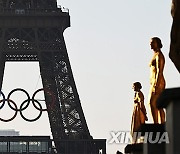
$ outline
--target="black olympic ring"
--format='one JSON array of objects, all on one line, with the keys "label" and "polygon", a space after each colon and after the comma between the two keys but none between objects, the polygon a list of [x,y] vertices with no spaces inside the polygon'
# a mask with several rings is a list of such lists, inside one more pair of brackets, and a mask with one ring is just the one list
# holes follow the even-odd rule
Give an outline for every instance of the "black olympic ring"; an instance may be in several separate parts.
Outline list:
[{"label": "black olympic ring", "polygon": [[9,122],[13,120],[17,115],[18,109],[17,111],[17,106],[14,101],[5,99],[1,100],[0,99],[0,103],[3,102],[3,104],[6,100],[9,104],[10,102],[15,106],[16,110],[14,116],[12,118],[5,120],[7,119],[4,119],[0,118],[0,121],[7,122]]},{"label": "black olympic ring", "polygon": [[[18,111],[19,111],[21,116],[24,120],[29,122],[33,122],[37,120],[41,117],[43,111],[53,110],[52,109],[54,108],[55,104],[55,98],[53,94],[54,93],[49,90],[41,88],[43,89],[40,89],[36,90],[32,96],[32,100],[30,97],[28,93],[28,92],[23,89],[19,88],[17,88],[13,90],[8,94],[7,99],[6,99],[4,94],[1,90],[0,93],[0,95],[1,93],[3,98],[4,99],[0,100],[0,104],[2,103],[2,105],[0,105],[0,108],[1,110],[4,106],[6,101],[7,101],[8,105],[15,113],[13,117],[9,119],[4,119],[0,118],[0,121],[7,122],[12,121],[17,115]],[[19,110],[15,102],[11,99],[10,98],[13,93],[17,91],[20,91],[25,93],[27,95],[27,99],[20,104]],[[30,104],[31,101],[33,105],[38,111],[40,111],[39,115],[35,118],[33,119],[29,119],[24,116],[22,112],[26,109],[27,109]],[[51,100],[45,100],[47,108],[45,109],[42,108],[42,106],[39,101],[35,99],[36,94],[41,91],[44,91],[45,97],[48,95],[51,98],[47,97]],[[35,104],[37,103],[38,105]],[[14,105],[11,105],[12,104]]]},{"label": "black olympic ring", "polygon": [[[3,102],[1,106],[0,107],[1,110],[4,106],[5,104],[5,96],[3,92],[1,90],[0,93],[3,97]],[[2,102],[2,101],[1,100],[1,102]]]},{"label": "black olympic ring", "polygon": [[[32,102],[35,108],[40,111],[42,110],[43,111],[48,111],[48,110],[53,108],[55,104],[54,105],[55,101],[55,98],[52,96],[54,96],[52,92],[47,89],[41,88],[43,89],[37,89],[39,90],[35,91],[32,97]],[[47,108],[46,109],[42,109],[38,108],[34,102],[34,100],[37,100],[35,99],[34,99],[36,94],[41,91],[44,91],[45,93],[50,95],[51,97],[51,104],[50,102],[46,102],[47,106]]]},{"label": "black olympic ring", "polygon": [[[19,109],[21,117],[26,121],[31,122],[33,122],[37,120],[41,117],[42,113],[42,106],[37,100],[33,100],[34,101],[38,104],[40,108],[40,112],[38,116],[36,118],[32,119],[27,119],[22,113],[21,107],[22,109],[23,107],[23,106],[27,101],[29,105],[29,101],[33,101],[31,100],[33,99],[28,100],[28,99],[24,101],[20,106],[20,111]],[[27,105],[26,104],[26,106],[27,106]]]},{"label": "black olympic ring", "polygon": [[[16,91],[21,91],[25,93],[27,95],[28,99],[28,100],[30,100],[30,96],[29,96],[28,92],[23,89],[19,88],[17,88],[13,90],[8,94],[7,99],[8,101],[10,98],[11,94],[15,92]],[[12,110],[17,111],[15,110],[19,111],[20,111],[20,110],[20,109],[16,109],[11,106],[9,102],[8,103],[9,106]],[[30,101],[28,101],[28,102],[25,107],[21,109],[21,110],[22,111],[26,109],[29,105],[30,103]]]}]

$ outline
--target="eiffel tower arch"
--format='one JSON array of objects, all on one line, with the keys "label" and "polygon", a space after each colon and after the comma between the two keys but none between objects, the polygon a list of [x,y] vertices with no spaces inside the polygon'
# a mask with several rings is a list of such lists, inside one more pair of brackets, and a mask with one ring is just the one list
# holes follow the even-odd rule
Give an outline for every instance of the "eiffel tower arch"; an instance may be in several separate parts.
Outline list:
[{"label": "eiffel tower arch", "polygon": [[[63,35],[65,29],[70,26],[70,17],[67,11],[64,12],[57,4],[56,0],[0,0],[0,87],[2,87],[3,78],[5,63],[7,61],[38,61],[43,85],[43,88],[51,92],[55,101],[52,108],[48,103],[51,96],[44,93],[52,136],[58,153],[79,154],[83,153],[90,154],[100,153],[97,150],[102,149],[105,154],[105,141],[95,141],[90,134],[84,115],[74,80],[69,60]],[[67,152],[66,146],[67,147],[73,152]],[[94,152],[92,146],[97,147]],[[86,148],[86,152],[81,149]]]}]

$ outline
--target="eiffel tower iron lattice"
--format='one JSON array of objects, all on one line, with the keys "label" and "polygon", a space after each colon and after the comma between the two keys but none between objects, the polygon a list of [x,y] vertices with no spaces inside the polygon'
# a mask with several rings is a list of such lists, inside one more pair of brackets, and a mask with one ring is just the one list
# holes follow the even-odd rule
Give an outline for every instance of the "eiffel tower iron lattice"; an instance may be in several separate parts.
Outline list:
[{"label": "eiffel tower iron lattice", "polygon": [[[43,88],[52,92],[55,99],[54,107],[48,109],[48,101],[50,101],[50,96],[45,94],[45,98],[51,130],[53,138],[58,153],[66,153],[63,146],[68,143],[74,154],[76,153],[73,147],[78,146],[84,146],[79,142],[75,144],[75,141],[88,140],[92,140],[86,146],[97,144],[95,145],[104,150],[103,153],[105,153],[105,148],[104,141],[96,144],[89,132],[88,127],[83,112],[77,90],[75,84],[69,60],[63,35],[65,29],[70,26],[70,17],[68,12],[57,6],[56,0],[0,0],[0,86],[2,86],[5,63],[7,61],[38,61],[39,63],[43,86]],[[90,153],[94,154],[99,152],[92,152],[90,147],[89,150],[91,152],[86,152],[86,154]],[[79,154],[84,153],[77,150]],[[74,142],[69,143],[70,140]],[[63,141],[65,142],[58,142]]]}]

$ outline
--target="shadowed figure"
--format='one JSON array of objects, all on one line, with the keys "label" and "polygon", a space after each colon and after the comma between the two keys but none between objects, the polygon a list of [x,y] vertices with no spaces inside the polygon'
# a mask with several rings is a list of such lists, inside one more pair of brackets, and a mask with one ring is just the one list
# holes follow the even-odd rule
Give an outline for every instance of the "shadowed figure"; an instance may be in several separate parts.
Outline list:
[{"label": "shadowed figure", "polygon": [[172,0],[171,14],[173,18],[173,21],[171,29],[171,38],[170,49],[169,56],[172,61],[179,72],[180,74],[180,1],[178,0]]},{"label": "shadowed figure", "polygon": [[154,123],[164,123],[165,121],[165,113],[163,109],[159,109],[156,107],[157,101],[158,98],[161,93],[165,88],[165,80],[163,74],[164,67],[165,63],[165,59],[164,56],[161,51],[162,45],[161,40],[157,37],[153,37],[150,42],[151,49],[153,50],[154,54],[149,66],[150,66],[150,84],[149,101],[148,99],[150,106],[151,112],[153,119]]},{"label": "shadowed figure", "polygon": [[[142,92],[141,93],[141,89],[142,87],[140,82],[135,82],[134,84],[133,82],[133,87],[131,88],[135,91],[134,102],[134,106],[132,118],[131,127],[131,134],[133,137],[133,133],[137,131],[141,125],[145,123],[145,119],[147,121],[148,119],[146,113],[147,115],[146,110],[144,104],[144,96]],[[133,141],[133,143],[135,142],[137,141]]]}]

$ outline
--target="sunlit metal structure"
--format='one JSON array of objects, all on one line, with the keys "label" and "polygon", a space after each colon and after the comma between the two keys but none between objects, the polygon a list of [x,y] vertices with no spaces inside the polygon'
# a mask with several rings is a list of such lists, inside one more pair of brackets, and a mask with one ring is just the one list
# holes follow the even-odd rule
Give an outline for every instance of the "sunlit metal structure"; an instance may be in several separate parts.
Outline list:
[{"label": "sunlit metal structure", "polygon": [[[73,152],[73,142],[78,141],[78,147],[83,147],[84,144],[79,141],[83,140],[88,140],[93,142],[93,138],[90,134],[83,112],[77,90],[75,84],[69,60],[63,35],[65,29],[70,26],[70,18],[68,10],[57,6],[56,0],[0,0],[0,87],[2,85],[5,63],[7,61],[38,61],[39,63],[41,76],[44,90],[52,92],[50,96],[45,92],[45,97],[49,120],[52,134],[55,145],[58,152],[64,154],[63,148],[63,144],[69,145]],[[92,143],[95,145],[105,153],[105,140],[100,144]],[[86,154],[100,153],[98,151],[92,152],[90,147]],[[52,105],[52,94],[54,99],[53,108]],[[88,141],[87,147],[92,145]],[[73,141],[69,144],[69,140]],[[78,154],[83,153],[79,151]]]}]

